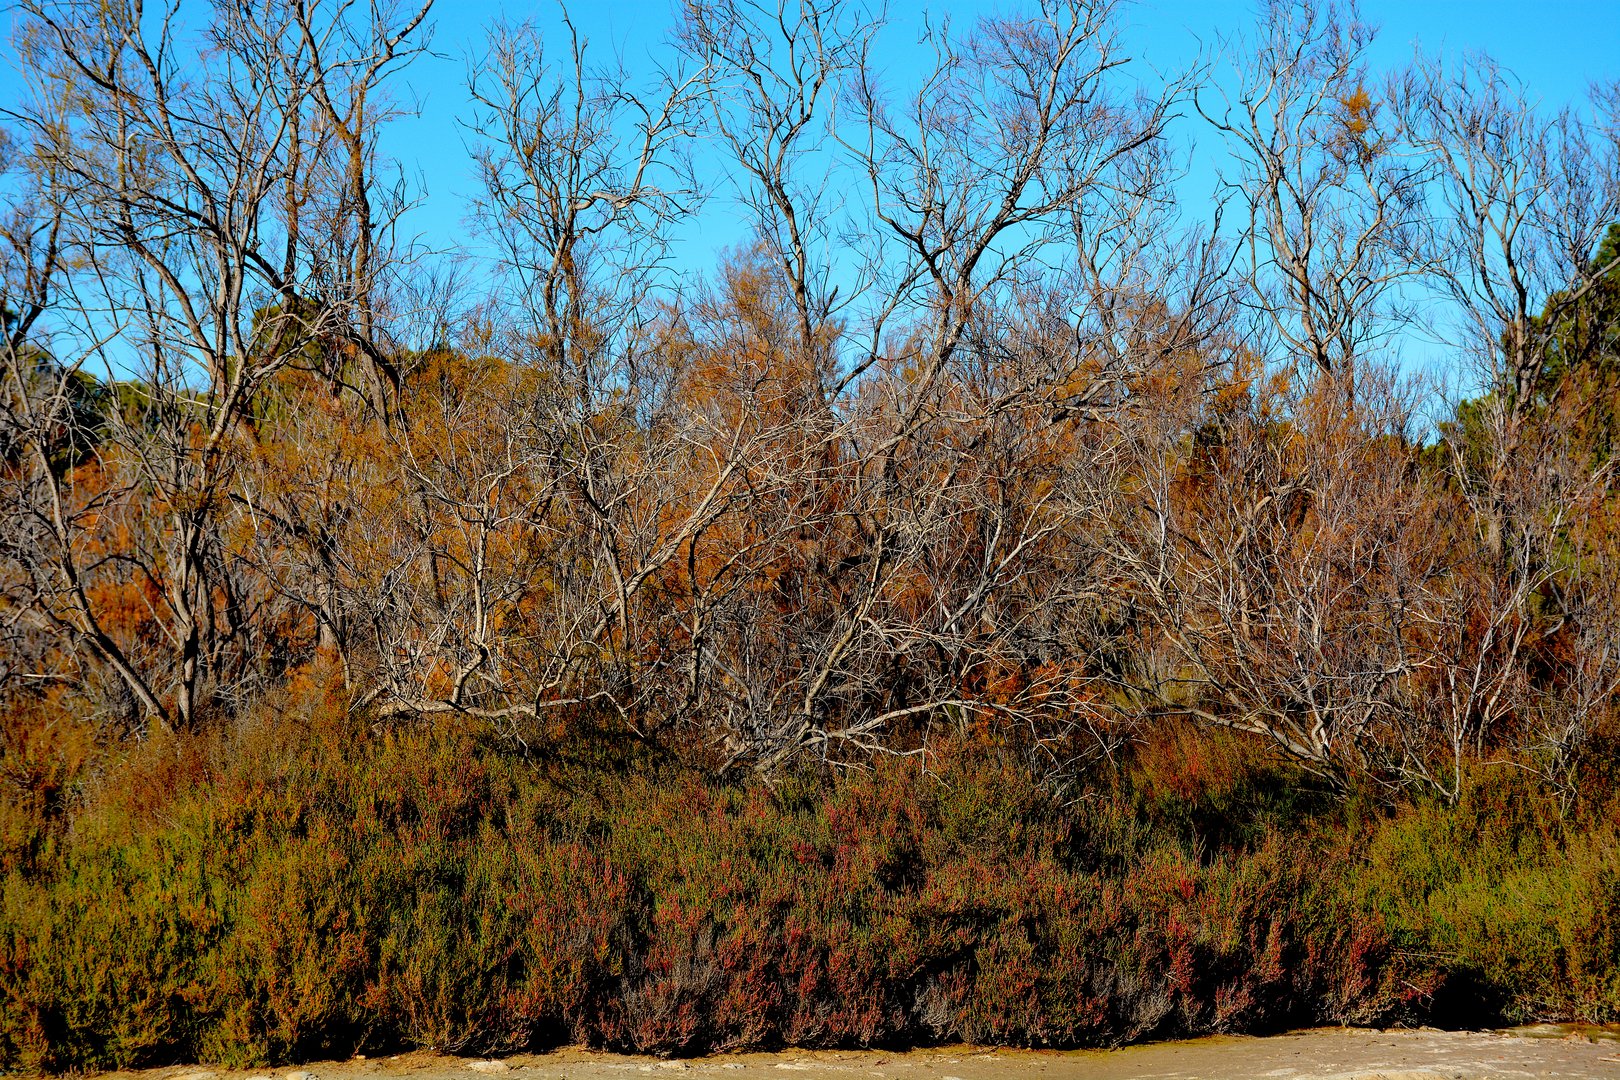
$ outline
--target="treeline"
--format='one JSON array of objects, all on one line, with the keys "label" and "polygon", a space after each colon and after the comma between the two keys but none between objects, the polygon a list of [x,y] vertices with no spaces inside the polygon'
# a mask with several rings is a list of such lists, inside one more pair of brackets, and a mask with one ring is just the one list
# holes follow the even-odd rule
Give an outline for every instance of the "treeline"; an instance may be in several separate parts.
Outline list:
[{"label": "treeline", "polygon": [[[583,42],[497,27],[469,88],[482,192],[468,213],[497,269],[474,285],[397,241],[400,198],[376,152],[390,88],[425,41],[425,12],[262,3],[165,16],[126,6],[25,5],[16,42],[35,85],[10,120],[7,162],[3,692],[12,709],[62,712],[112,738],[208,728],[301,671],[335,664],[356,708],[381,718],[444,715],[649,744],[706,768],[772,770],[803,755],[846,764],[920,747],[939,728],[1023,731],[1038,769],[1071,776],[1164,716],[1245,730],[1339,783],[1353,776],[1455,796],[1465,760],[1509,759],[1564,784],[1588,734],[1606,718],[1617,675],[1610,464],[1620,286],[1615,93],[1549,116],[1487,59],[1421,59],[1388,77],[1365,69],[1369,31],[1349,12],[1279,4],[1218,64],[1157,85],[1120,51],[1114,6],[1066,2],[936,35],[938,70],[902,93],[878,79],[874,26],[851,5],[685,5],[656,92],[588,62]],[[683,167],[697,146],[720,159],[758,239],[701,283],[661,274],[664,242],[703,208]],[[1476,380],[1452,413],[1399,373],[1417,310]],[[1218,230],[1177,208],[1182,131],[1223,169]]]},{"label": "treeline", "polygon": [[[285,838],[347,827],[377,839],[433,813],[364,833],[368,761],[401,745],[460,745],[481,770],[522,770],[539,792],[562,762],[629,799],[644,769],[705,798],[770,801],[790,777],[820,776],[817,799],[880,797],[885,776],[924,803],[945,758],[984,754],[1075,830],[1099,799],[1133,822],[1129,791],[1203,746],[1246,756],[1288,812],[1230,850],[1240,863],[1285,841],[1360,859],[1383,813],[1461,815],[1480,784],[1560,820],[1504,826],[1508,849],[1550,841],[1586,852],[1580,896],[1614,898],[1611,785],[1620,666],[1620,501],[1611,495],[1620,343],[1620,83],[1555,113],[1485,56],[1369,68],[1370,29],[1349,9],[1272,3],[1252,30],[1167,82],[1128,57],[1116,4],[1049,0],[1026,13],[930,30],[934,67],[902,88],[884,73],[882,28],[856,3],[682,3],[659,72],[602,69],[579,35],[500,25],[471,69],[466,122],[481,191],[467,207],[468,250],[445,257],[407,243],[408,191],[378,148],[429,37],[427,8],[250,0],[195,9],[25,0],[14,37],[31,89],[5,116],[0,426],[0,759],[6,884],[0,979],[11,1021],[0,1050],[62,1067],[220,1052],[238,1034],[270,1057],[333,1047],[382,999],[384,912],[327,928],[366,942],[367,988],[292,1031],[216,1025],[238,990],[264,1005],[291,975],[235,982],[216,950],[247,926]],[[1296,1020],[1423,1013],[1466,949],[1431,967],[1402,1006],[1324,987],[1349,945],[1325,925],[1230,965],[1277,964],[1297,1003],[1266,1014],[1275,986],[1210,990],[1214,1004],[1174,1004],[1180,960],[1139,960],[1159,1020],[1137,1022],[1104,984],[1034,1020],[984,1019],[1030,987],[963,944],[927,991],[891,970],[873,1019],[809,1030],[773,1011],[716,1035],[714,997],[680,998],[702,1037],[644,1036],[553,1002],[487,1027],[391,1016],[388,1036],[510,1045],[543,1030],[649,1049],[929,1037],[1068,1043]],[[139,932],[119,920],[180,867],[240,866],[186,937],[147,925],[164,970],[187,971],[160,1002],[112,968],[50,973]],[[1076,894],[1154,874],[1162,844],[1202,867],[1228,858],[1170,819],[1148,817],[1155,840],[1103,870],[1057,839],[1030,856],[1089,878],[1030,924],[1085,935]],[[610,945],[589,1008],[636,991],[650,936],[673,864],[660,864]],[[214,824],[113,828],[146,759],[221,754],[163,792]],[[476,807],[447,836],[516,849],[491,880],[539,882],[521,860],[613,833],[607,825],[528,833]],[[672,270],[669,245],[720,213],[743,215],[754,239],[707,276]],[[1602,994],[1537,997],[1522,970],[1480,977],[1523,1015],[1614,1015]],[[266,725],[287,769],[243,797],[229,755]],[[313,685],[353,751],[297,750]],[[685,910],[706,949],[734,924],[712,898]],[[512,944],[510,976],[586,947]],[[1281,889],[1313,920],[1335,909],[1280,865]],[[1620,961],[1607,937],[1579,954],[1594,988]],[[1220,166],[1213,199],[1188,198],[1187,157]],[[1449,397],[1415,375],[1418,350],[1458,374]],[[888,905],[921,886],[901,870],[866,881]],[[1386,946],[1441,932],[1382,912]],[[1135,912],[1118,925],[1138,936],[1192,917]],[[980,880],[969,848],[927,866]],[[283,882],[338,904],[342,878]],[[771,879],[781,904],[808,903],[804,880]],[[359,892],[380,902],[404,881],[383,874]],[[774,844],[811,826],[781,809]],[[315,769],[316,805],[285,784]],[[1525,941],[1563,925],[1538,907]],[[209,846],[239,827],[251,851]],[[1039,933],[1005,946],[1050,954]],[[1175,780],[1197,802],[1197,768]]]}]

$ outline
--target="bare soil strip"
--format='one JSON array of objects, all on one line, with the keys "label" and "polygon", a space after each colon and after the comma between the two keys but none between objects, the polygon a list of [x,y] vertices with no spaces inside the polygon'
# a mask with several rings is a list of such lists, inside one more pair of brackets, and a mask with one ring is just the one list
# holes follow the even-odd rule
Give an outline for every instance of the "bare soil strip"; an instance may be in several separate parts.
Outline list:
[{"label": "bare soil strip", "polygon": [[296,1070],[236,1071],[192,1066],[113,1074],[146,1080],[485,1080],[494,1075],[513,1080],[634,1080],[641,1075],[688,1074],[688,1080],[1294,1080],[1485,1080],[1547,1077],[1620,1078],[1620,1034],[1611,1029],[1548,1026],[1503,1032],[1319,1029],[1263,1038],[1227,1037],[1150,1044],[1115,1050],[1061,1052],[960,1047],[901,1052],[837,1051],[723,1055],[687,1060],[663,1060],[572,1050],[486,1061],[419,1052],[384,1058],[312,1063]]}]

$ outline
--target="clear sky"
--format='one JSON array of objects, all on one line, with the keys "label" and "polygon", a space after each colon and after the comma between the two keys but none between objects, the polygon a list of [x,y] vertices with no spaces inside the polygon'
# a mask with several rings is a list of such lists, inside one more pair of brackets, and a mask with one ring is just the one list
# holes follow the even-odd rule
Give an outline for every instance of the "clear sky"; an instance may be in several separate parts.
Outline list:
[{"label": "clear sky", "polygon": [[[1620,79],[1620,0],[1554,0],[1537,5],[1520,0],[1368,0],[1360,6],[1363,18],[1381,29],[1372,57],[1376,66],[1399,64],[1417,47],[1452,54],[1468,50],[1485,50],[1519,76],[1532,95],[1554,108],[1581,98],[1593,81]],[[467,116],[466,78],[470,67],[479,65],[488,26],[498,18],[533,21],[547,39],[561,31],[556,0],[440,0],[433,14],[432,53],[418,57],[394,85],[394,94],[416,112],[394,122],[385,135],[383,147],[419,189],[419,202],[403,222],[405,233],[432,251],[468,251],[465,210],[476,183],[466,145],[469,136],[457,121]],[[1246,32],[1257,20],[1253,0],[1137,0],[1123,8],[1126,52],[1169,74],[1184,68],[1202,49],[1213,49],[1221,36]],[[674,21],[675,0],[573,0],[569,11],[596,57],[618,55],[632,72],[652,69],[667,53],[662,44]],[[891,0],[876,54],[890,86],[906,88],[927,58],[916,45],[924,14],[948,14],[959,26],[984,13],[1017,13],[1019,0],[935,0],[927,4]],[[746,232],[722,196],[708,205],[700,224],[677,234],[672,267],[680,273],[707,272],[720,252],[747,240]],[[1214,164],[1195,155],[1187,194],[1190,205],[1201,203],[1213,186]],[[0,103],[15,96],[19,76],[14,61],[0,62]],[[1425,361],[1403,348],[1408,363]],[[555,56],[565,48],[559,37]]]},{"label": "clear sky", "polygon": [[[1592,81],[1620,79],[1620,0],[1555,0],[1537,5],[1518,0],[1371,0],[1361,5],[1362,18],[1380,28],[1374,62],[1397,64],[1420,46],[1427,51],[1485,50],[1516,73],[1535,96],[1554,107],[1580,98]],[[422,205],[413,216],[414,229],[432,245],[459,243],[462,210],[474,184],[457,115],[465,112],[465,81],[469,63],[477,64],[485,29],[494,19],[531,20],[544,29],[559,27],[555,0],[442,0],[434,15],[433,55],[417,59],[405,79],[420,106],[419,117],[398,120],[385,145],[425,188]],[[1222,35],[1243,31],[1255,22],[1256,5],[1228,0],[1138,0],[1124,9],[1128,50],[1159,70],[1175,71]],[[599,0],[569,4],[571,15],[593,51],[619,54],[632,71],[650,64],[674,19],[671,0]],[[965,23],[980,14],[1017,12],[1020,4],[1006,0],[955,0],[926,3],[891,2],[878,56],[891,60],[890,85],[904,86],[921,60],[914,47],[924,11]],[[729,230],[721,210],[688,242],[719,249],[742,241],[742,232]],[[712,252],[688,251],[695,265],[712,264]]]},{"label": "clear sky", "polygon": [[[1579,98],[1593,80],[1620,78],[1620,0],[1552,0],[1538,4],[1517,0],[1368,0],[1360,6],[1363,18],[1381,28],[1374,56],[1379,63],[1400,61],[1419,45],[1430,51],[1486,50],[1517,75],[1551,107]],[[418,107],[418,115],[397,120],[386,136],[385,148],[422,188],[420,204],[410,217],[409,228],[431,247],[446,248],[465,243],[462,214],[475,183],[458,118],[466,115],[465,85],[469,64],[478,64],[487,27],[498,18],[533,21],[544,31],[560,29],[556,0],[440,0],[433,13],[432,54],[417,58],[395,90]],[[1221,35],[1242,31],[1255,22],[1256,4],[1232,0],[1137,0],[1124,8],[1127,49],[1158,69],[1174,72]],[[572,0],[569,11],[594,53],[617,53],[633,71],[650,65],[674,20],[675,0]],[[891,85],[904,86],[923,60],[915,46],[923,14],[947,14],[961,25],[984,13],[1019,11],[1018,0],[891,0],[879,57],[888,63]],[[723,211],[701,231],[701,243],[717,249],[739,243],[743,235],[727,229]],[[15,96],[18,82],[15,60],[6,47],[0,65],[0,102]],[[710,264],[712,257],[692,251],[694,263]]]}]

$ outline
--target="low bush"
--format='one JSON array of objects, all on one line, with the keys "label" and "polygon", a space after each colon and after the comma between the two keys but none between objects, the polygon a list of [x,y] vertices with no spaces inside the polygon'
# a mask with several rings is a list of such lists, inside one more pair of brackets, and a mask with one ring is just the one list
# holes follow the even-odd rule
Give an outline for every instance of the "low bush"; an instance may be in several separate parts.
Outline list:
[{"label": "low bush", "polygon": [[1299,1024],[1620,1016],[1620,840],[1608,819],[1562,820],[1554,803],[1505,772],[1483,773],[1460,804],[1368,812],[1364,804],[1313,797],[1307,779],[1243,757],[1220,738],[1148,745],[1091,788],[1056,796],[989,747],[965,745],[856,772],[732,784],[634,759],[587,767],[520,755],[460,727],[374,732],[310,701],[287,703],[285,716],[194,740],[155,740],[86,771],[75,810],[9,808],[11,845],[0,884],[0,1057],[8,1066],[57,1071],[205,1060],[243,1066],[413,1045],[484,1053],[574,1043],[677,1056],[718,1049],[966,1042],[1042,1046],[1110,1045],[1147,1037],[1270,1030]]}]

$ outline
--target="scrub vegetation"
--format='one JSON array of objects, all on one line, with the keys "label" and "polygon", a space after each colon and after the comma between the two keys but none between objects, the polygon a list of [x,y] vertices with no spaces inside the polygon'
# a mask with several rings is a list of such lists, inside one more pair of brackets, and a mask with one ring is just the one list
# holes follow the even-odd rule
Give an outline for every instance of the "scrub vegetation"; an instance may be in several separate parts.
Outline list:
[{"label": "scrub vegetation", "polygon": [[[1106,0],[1048,0],[968,25],[932,23],[921,73],[888,72],[883,20],[850,0],[686,0],[647,71],[607,66],[571,26],[496,25],[470,71],[463,121],[476,177],[462,250],[428,254],[407,241],[410,191],[380,151],[433,25],[425,6],[268,0],[178,4],[21,0],[14,28],[29,87],[0,125],[0,1066],[60,1072],[202,1060],[248,1065],[418,1045],[489,1053],[573,1042],[670,1056],[742,1048],[974,1043],[1065,1047],[1300,1025],[1620,1020],[1620,427],[1620,83],[1554,111],[1483,55],[1370,66],[1371,29],[1350,9],[1282,1],[1169,79],[1129,56],[1128,10]],[[672,244],[722,217],[746,221],[751,239],[709,268],[672,262]],[[1188,159],[1219,166],[1213,199],[1189,195]],[[1441,353],[1449,394],[1415,373]]]}]

